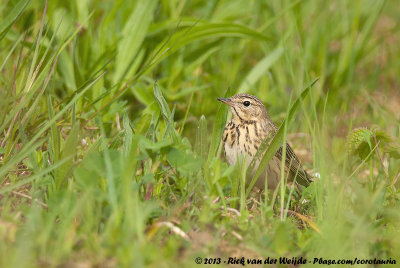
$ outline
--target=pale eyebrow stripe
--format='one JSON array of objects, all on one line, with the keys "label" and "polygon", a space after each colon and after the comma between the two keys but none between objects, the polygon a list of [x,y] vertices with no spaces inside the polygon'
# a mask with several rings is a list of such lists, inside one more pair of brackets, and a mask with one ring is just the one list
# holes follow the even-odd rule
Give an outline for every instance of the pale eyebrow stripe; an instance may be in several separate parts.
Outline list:
[{"label": "pale eyebrow stripe", "polygon": [[[238,94],[238,97],[244,97],[252,100],[258,104],[261,105],[261,104],[264,105],[264,104],[261,100],[254,96],[249,94],[243,93],[242,94]],[[242,102],[241,100],[240,103]]]}]

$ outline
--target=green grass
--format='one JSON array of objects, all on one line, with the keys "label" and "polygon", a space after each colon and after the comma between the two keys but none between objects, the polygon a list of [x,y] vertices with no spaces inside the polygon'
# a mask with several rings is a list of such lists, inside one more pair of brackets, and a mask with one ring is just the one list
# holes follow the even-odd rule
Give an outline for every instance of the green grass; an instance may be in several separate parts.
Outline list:
[{"label": "green grass", "polygon": [[[55,267],[59,266],[162,267],[181,265],[197,267],[195,257],[240,258],[294,257],[336,259],[393,259],[400,263],[400,149],[399,36],[399,7],[394,1],[173,1],[56,1],[5,0],[0,9],[0,238],[0,267]],[[220,143],[229,109],[215,98],[232,95],[239,92],[249,92],[263,100],[272,118],[281,128],[264,157],[264,167],[275,151],[287,139],[302,160],[306,169],[320,172],[320,178],[300,193],[284,183],[274,192],[259,195],[244,185],[246,169],[241,165],[229,167],[224,160]]]}]

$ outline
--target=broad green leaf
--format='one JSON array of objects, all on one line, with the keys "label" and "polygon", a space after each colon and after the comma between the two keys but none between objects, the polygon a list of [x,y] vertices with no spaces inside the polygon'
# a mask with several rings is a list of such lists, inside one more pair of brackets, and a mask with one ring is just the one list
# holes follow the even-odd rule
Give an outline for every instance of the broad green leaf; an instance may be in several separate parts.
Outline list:
[{"label": "broad green leaf", "polygon": [[142,150],[150,150],[154,152],[157,152],[166,147],[170,146],[173,143],[169,140],[166,140],[166,139],[155,142],[155,143],[143,136],[139,135],[134,135],[134,139],[138,141],[139,148]]},{"label": "broad green leaf", "polygon": [[146,134],[147,130],[148,130],[150,125],[151,125],[152,119],[152,115],[147,113],[144,113],[137,122],[135,128],[135,133],[140,134]]},{"label": "broad green leaf", "polygon": [[268,42],[272,39],[257,31],[240,24],[228,23],[202,23],[197,25],[195,21],[191,26],[183,29],[169,37],[154,50],[154,55],[152,60],[146,68],[149,69],[155,62],[159,62],[164,58],[175,52],[180,48],[185,46],[193,42],[208,39],[215,38],[232,37],[254,39],[265,42]]},{"label": "broad green leaf", "polygon": [[129,87],[131,88],[131,92],[139,102],[140,102],[146,106],[149,106],[153,101],[154,103],[154,96],[152,91],[151,88],[146,85],[142,83],[138,82],[139,83],[135,83],[133,86]]},{"label": "broad green leaf", "polygon": [[68,51],[63,51],[60,55],[58,61],[59,59],[59,64],[57,64],[57,65],[66,87],[70,90],[72,91],[76,90],[77,86],[76,86],[74,70],[74,66],[72,58]]},{"label": "broad green leaf", "polygon": [[133,12],[126,23],[122,31],[122,38],[118,44],[117,53],[118,53],[116,58],[114,80],[115,83],[121,81],[127,74],[130,75],[130,73],[134,71],[130,69],[132,63],[135,59],[147,32],[147,30],[153,18],[153,14],[157,4],[158,0],[147,0],[145,1],[137,1],[136,5]]},{"label": "broad green leaf", "polygon": [[290,230],[288,230],[287,224],[281,221],[275,231],[274,236],[272,243],[272,245],[275,251],[279,254],[284,254],[288,251],[288,247],[290,239]]},{"label": "broad green leaf", "polygon": [[186,176],[193,172],[196,174],[200,169],[202,164],[202,159],[198,158],[195,158],[193,154],[189,153],[185,153],[181,151],[181,150],[174,147],[168,151],[167,155],[167,159],[171,166],[173,167]]},{"label": "broad green leaf", "polygon": [[70,159],[61,166],[60,167],[58,171],[58,175],[56,178],[56,185],[58,189],[64,181],[70,170],[73,164],[73,157],[76,153],[79,140],[79,125],[75,124],[72,128],[65,142],[64,147],[61,154],[61,159]]},{"label": "broad green leaf", "polygon": [[190,43],[194,41],[206,39],[210,38],[227,37],[234,37],[255,39],[268,42],[272,39],[254,30],[243,25],[231,23],[205,23],[198,25],[194,24],[190,27],[181,30],[176,34],[171,37],[170,41],[167,46],[173,51]]},{"label": "broad green leaf", "polygon": [[75,3],[78,13],[78,15],[79,23],[84,25],[85,29],[86,28],[88,27],[88,23],[89,11],[88,13],[90,1],[88,0],[76,0]]},{"label": "broad green leaf", "polygon": [[246,76],[243,80],[238,90],[238,92],[246,92],[253,87],[254,87],[255,84],[265,73],[280,57],[283,53],[283,49],[282,47],[278,47],[273,51],[265,57],[256,65],[252,68],[252,69]]}]

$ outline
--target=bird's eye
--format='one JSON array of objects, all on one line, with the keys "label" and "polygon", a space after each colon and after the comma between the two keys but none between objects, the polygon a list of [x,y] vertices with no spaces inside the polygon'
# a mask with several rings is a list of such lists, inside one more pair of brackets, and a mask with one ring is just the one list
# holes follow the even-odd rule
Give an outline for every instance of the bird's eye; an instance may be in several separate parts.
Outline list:
[{"label": "bird's eye", "polygon": [[248,105],[249,107],[250,103],[249,101],[245,101],[244,100],[243,105],[247,107]]}]

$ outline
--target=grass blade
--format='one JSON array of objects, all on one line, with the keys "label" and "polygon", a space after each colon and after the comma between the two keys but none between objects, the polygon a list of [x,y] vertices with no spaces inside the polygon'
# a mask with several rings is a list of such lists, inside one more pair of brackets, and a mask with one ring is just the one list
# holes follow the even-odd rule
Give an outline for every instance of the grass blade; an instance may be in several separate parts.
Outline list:
[{"label": "grass blade", "polygon": [[[211,141],[209,153],[208,157],[208,161],[209,163],[212,159],[212,158],[216,156],[218,149],[222,139],[221,139],[226,123],[228,110],[228,106],[222,103],[219,103],[218,111],[217,112],[213,127],[213,131],[211,137]],[[229,87],[224,96],[225,97],[229,97],[233,95],[234,91],[230,88]]]},{"label": "grass blade", "polygon": [[20,0],[8,14],[0,24],[0,41],[4,38],[8,31],[27,6],[29,4],[30,0]]},{"label": "grass blade", "polygon": [[103,73],[86,86],[82,91],[75,95],[67,105],[50,120],[41,127],[34,137],[32,137],[30,141],[23,146],[19,152],[15,155],[13,159],[8,162],[0,168],[0,183],[2,182],[3,178],[2,178],[10,169],[13,166],[24,158],[29,154],[35,150],[38,146],[45,141],[37,142],[41,135],[46,131],[69,109],[86,91],[90,89],[92,85],[98,81],[104,74]]},{"label": "grass blade", "polygon": [[206,157],[208,144],[207,141],[207,121],[204,115],[202,115],[199,121],[197,129],[196,135],[195,152],[203,158],[205,159]]},{"label": "grass blade", "polygon": [[179,135],[176,130],[174,126],[173,118],[173,114],[170,110],[168,105],[164,97],[163,96],[161,91],[157,83],[154,83],[153,90],[154,95],[161,110],[161,113],[167,123],[167,129],[169,129],[169,132],[174,142],[178,142],[179,140]]},{"label": "grass blade", "polygon": [[128,156],[130,153],[132,146],[133,131],[131,126],[129,118],[127,114],[126,113],[123,117],[123,127],[125,132],[124,135],[123,152],[125,156]]}]

